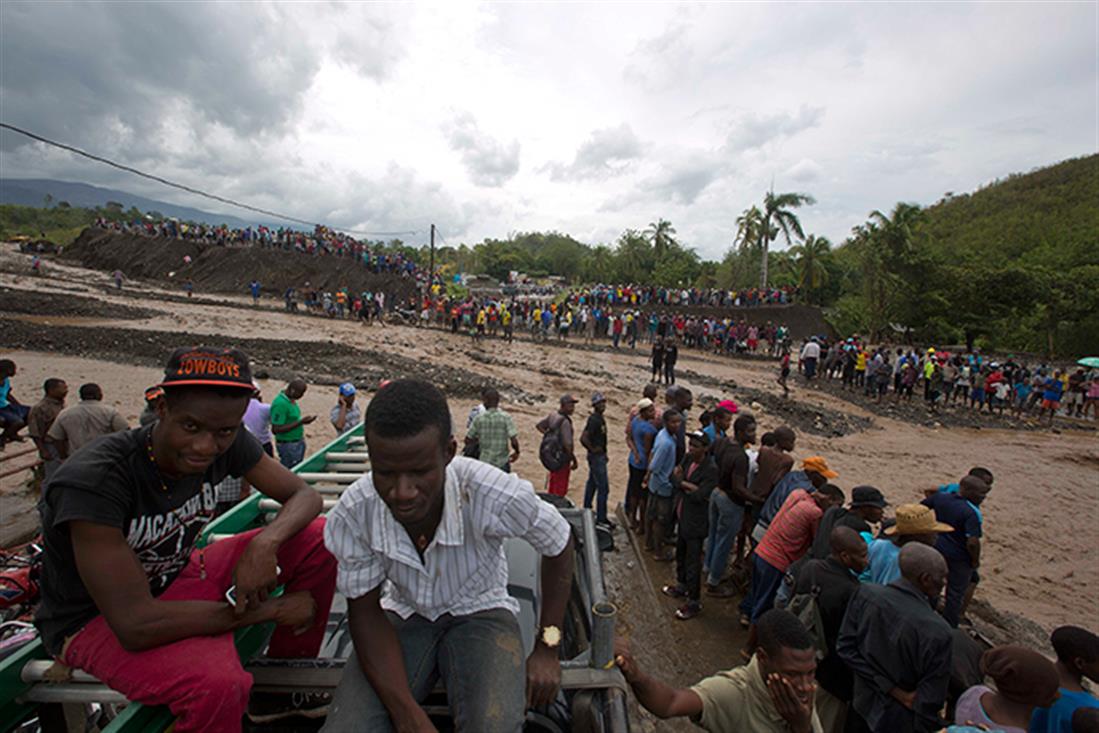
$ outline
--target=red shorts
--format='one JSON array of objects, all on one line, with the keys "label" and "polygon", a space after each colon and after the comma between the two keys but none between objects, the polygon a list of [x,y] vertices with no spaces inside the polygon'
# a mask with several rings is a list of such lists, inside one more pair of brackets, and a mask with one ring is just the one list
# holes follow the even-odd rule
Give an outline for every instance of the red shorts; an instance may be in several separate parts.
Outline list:
[{"label": "red shorts", "polygon": [[571,468],[571,464],[567,464],[560,469],[549,473],[547,489],[548,493],[559,496],[565,496],[568,491]]},{"label": "red shorts", "polygon": [[1060,408],[1059,407],[1060,402],[1046,399],[1043,399],[1041,405],[1041,409],[1047,409],[1055,411]]}]

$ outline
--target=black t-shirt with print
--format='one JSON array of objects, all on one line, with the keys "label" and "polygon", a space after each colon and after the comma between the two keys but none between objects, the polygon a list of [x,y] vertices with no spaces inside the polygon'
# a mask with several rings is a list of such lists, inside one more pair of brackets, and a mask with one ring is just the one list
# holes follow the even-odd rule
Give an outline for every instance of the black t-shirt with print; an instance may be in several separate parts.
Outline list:
[{"label": "black t-shirt with print", "polygon": [[605,454],[607,450],[607,434],[605,418],[601,413],[593,412],[588,418],[584,431],[587,433],[589,442],[594,450],[588,452],[595,454]]},{"label": "black t-shirt with print", "polygon": [[79,519],[120,529],[146,572],[153,596],[159,596],[183,569],[200,533],[214,515],[216,503],[214,487],[226,476],[240,476],[253,468],[264,454],[260,444],[247,430],[240,429],[228,451],[218,457],[205,473],[173,480],[162,478],[146,452],[152,424],[138,429],[111,434],[78,451],[60,467],[48,483],[39,506],[45,549],[41,580],[42,599],[36,614],[36,624],[48,651],[57,656],[65,638],[80,629],[99,613],[77,570],[68,523]]}]

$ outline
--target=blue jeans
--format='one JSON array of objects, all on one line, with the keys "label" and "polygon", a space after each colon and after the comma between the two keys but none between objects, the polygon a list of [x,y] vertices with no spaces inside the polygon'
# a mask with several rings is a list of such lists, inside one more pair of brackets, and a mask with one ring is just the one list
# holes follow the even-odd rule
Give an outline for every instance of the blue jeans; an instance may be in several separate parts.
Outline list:
[{"label": "blue jeans", "polygon": [[711,495],[709,507],[709,530],[704,561],[704,565],[708,570],[707,584],[713,586],[718,585],[727,566],[729,555],[740,531],[744,516],[744,507],[733,502],[724,491],[717,489]]},{"label": "blue jeans", "polygon": [[[518,622],[510,610],[496,609],[465,616],[443,615],[433,623],[416,614],[403,621],[394,613],[386,613],[399,638],[410,691],[418,702],[424,701],[439,679],[443,680],[456,730],[490,733],[515,733],[521,730],[525,716],[525,661]],[[323,729],[327,733],[385,733],[393,730],[389,713],[362,671],[356,652],[349,657]]]},{"label": "blue jeans", "polygon": [[280,462],[287,468],[291,469],[303,461],[305,454],[305,440],[297,440],[299,441],[277,442],[276,444]]},{"label": "blue jeans", "polygon": [[751,622],[756,623],[763,614],[774,607],[776,595],[785,573],[761,558],[757,554],[753,554],[753,568],[751,588]]},{"label": "blue jeans", "polygon": [[585,487],[583,505],[584,509],[592,509],[593,495],[596,500],[596,521],[601,522],[607,522],[607,501],[609,489],[608,472],[607,473],[608,459],[606,453],[596,454],[588,454],[589,475]]}]

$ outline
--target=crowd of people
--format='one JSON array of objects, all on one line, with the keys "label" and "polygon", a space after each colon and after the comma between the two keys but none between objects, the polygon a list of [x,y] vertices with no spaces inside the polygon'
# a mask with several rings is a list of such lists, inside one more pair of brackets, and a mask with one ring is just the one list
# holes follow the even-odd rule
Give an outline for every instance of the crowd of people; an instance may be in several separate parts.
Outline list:
[{"label": "crowd of people", "polygon": [[161,239],[176,239],[225,246],[254,246],[312,255],[348,258],[377,274],[390,274],[413,278],[419,282],[426,283],[428,276],[426,271],[401,253],[388,253],[377,243],[362,241],[322,225],[317,225],[311,233],[286,227],[251,226],[243,228],[231,228],[225,225],[189,224],[172,219],[152,220],[114,221],[99,217],[94,224],[100,229]]},{"label": "crowd of people", "polygon": [[[269,657],[316,656],[335,589],[347,596],[355,650],[331,703],[305,712],[328,715],[327,731],[423,724],[422,695],[442,676],[460,729],[515,730],[527,706],[551,702],[561,681],[557,651],[573,564],[569,525],[514,471],[522,439],[497,390],[487,387],[466,420],[460,455],[447,401],[435,386],[410,379],[383,384],[363,411],[352,383],[339,384],[329,418],[336,435],[363,423],[373,469],[347,489],[325,521],[319,495],[289,470],[305,457],[304,427],[316,419],[300,409],[307,383],[293,378],[267,403],[240,351],[194,347],[172,353],[162,381],[145,391],[146,408],[132,430],[93,383],[80,387],[80,404],[66,407],[67,385],[59,376],[45,380],[43,397],[25,415],[30,434],[50,462],[41,507],[47,563],[37,624],[50,653],[138,701],[171,706],[179,731],[239,730],[239,719],[256,707],[228,631],[255,622],[275,622]],[[605,531],[619,531],[610,514],[608,466],[617,443],[629,470],[623,517],[656,563],[669,565],[662,593],[676,600],[674,617],[686,623],[703,613],[733,612],[747,631],[742,663],[688,688],[674,688],[643,669],[626,644],[614,658],[641,705],[660,717],[687,716],[711,731],[989,731],[1045,733],[1093,732],[1099,704],[1084,680],[1099,680],[1099,636],[1078,626],[1060,627],[1051,638],[1056,661],[1016,645],[983,649],[967,631],[967,608],[981,579],[985,503],[995,482],[992,471],[976,466],[951,484],[928,488],[921,500],[891,508],[878,488],[862,484],[844,491],[825,455],[794,458],[798,434],[786,425],[757,436],[757,419],[726,398],[694,416],[694,395],[683,385],[649,383],[624,417],[625,430],[612,440],[604,394],[565,395],[535,427],[547,493],[567,498],[583,450],[587,471],[581,501]],[[536,647],[524,664],[504,642],[478,646],[479,634],[519,638],[500,542],[522,536],[542,554],[543,597]],[[254,489],[283,505],[271,525],[195,550],[202,526]],[[2,360],[0,393],[13,405],[14,362]],[[581,401],[587,406],[580,431],[573,426]],[[266,597],[276,582],[286,588],[280,598]],[[195,692],[220,689],[217,699]],[[422,663],[400,665],[412,653]]]},{"label": "crowd of people", "polygon": [[[602,304],[572,303],[567,299],[548,300],[528,299],[502,300],[493,296],[475,297],[471,295],[451,298],[436,285],[424,296],[413,296],[406,302],[394,305],[394,310],[405,323],[448,329],[453,333],[466,333],[474,340],[493,339],[513,341],[517,332],[527,334],[534,340],[578,341],[587,344],[606,344],[614,348],[636,349],[639,343],[652,345],[654,364],[665,365],[664,349],[671,348],[676,352],[681,347],[719,354],[762,354],[780,356],[790,345],[790,332],[785,323],[750,323],[744,318],[698,316],[666,310],[615,307]],[[344,311],[336,307],[327,311],[335,317],[343,317]],[[357,300],[369,303],[368,292]]]},{"label": "crowd of people", "polygon": [[1024,417],[1034,416],[1050,421],[1059,413],[1069,417],[1099,419],[1099,368],[1081,366],[1063,368],[1044,362],[1032,365],[1011,355],[1000,361],[986,357],[978,350],[967,353],[952,353],[932,347],[923,350],[869,345],[857,336],[831,342],[814,336],[801,346],[798,368],[806,379],[839,380],[844,390],[861,392],[878,403],[892,394],[893,401],[911,401],[918,390],[931,412],[949,407]]},{"label": "crowd of people", "polygon": [[794,302],[798,291],[794,286],[765,288],[729,289],[707,288],[668,288],[659,286],[634,284],[620,285],[597,284],[589,287],[573,289],[568,292],[566,301],[577,308],[584,305],[605,307],[668,306],[752,307],[764,305],[786,305]]},{"label": "crowd of people", "polygon": [[[1022,647],[1006,646],[983,650],[966,631],[966,611],[979,582],[984,519],[981,509],[995,482],[991,470],[975,466],[957,482],[927,489],[921,501],[897,506],[891,515],[881,490],[865,484],[842,490],[825,456],[808,456],[795,463],[796,432],[784,425],[757,438],[755,418],[727,399],[700,414],[697,429],[689,424],[694,397],[684,386],[667,387],[661,409],[656,405],[659,387],[651,383],[627,416],[625,439],[629,475],[624,514],[655,562],[675,564],[662,593],[679,601],[673,616],[686,622],[703,612],[703,598],[740,598],[738,618],[749,634],[741,654],[746,666],[723,672],[688,689],[674,689],[641,671],[627,648],[617,660],[642,705],[661,717],[688,716],[710,731],[940,731],[1093,731],[1099,700],[1084,691],[1082,677],[1098,678],[1099,637],[1079,627],[1061,627],[1052,636],[1057,662]],[[566,495],[571,472],[578,468],[572,421],[578,399],[564,394],[556,411],[538,423],[547,492]],[[613,527],[605,509],[607,449],[604,397],[596,392],[580,442],[587,452],[589,475],[582,500],[604,526]]]}]

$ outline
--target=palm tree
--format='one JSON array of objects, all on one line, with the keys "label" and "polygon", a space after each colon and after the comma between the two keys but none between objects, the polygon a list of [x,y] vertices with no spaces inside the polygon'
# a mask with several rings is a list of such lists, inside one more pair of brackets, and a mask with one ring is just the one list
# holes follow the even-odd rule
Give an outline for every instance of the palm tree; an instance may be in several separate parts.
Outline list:
[{"label": "palm tree", "polygon": [[780,231],[788,244],[792,243],[791,232],[799,239],[805,239],[799,219],[791,210],[804,205],[812,205],[816,200],[808,194],[794,193],[776,194],[772,191],[765,193],[762,225],[760,233],[760,243],[762,255],[761,268],[761,288],[766,288],[768,284],[768,254],[770,242],[772,242]]},{"label": "palm tree", "polygon": [[649,227],[644,233],[645,238],[652,244],[656,261],[659,262],[663,255],[677,243],[674,237],[676,231],[671,222],[661,218],[656,222],[650,223]]},{"label": "palm tree", "polygon": [[763,214],[757,206],[752,205],[736,219],[737,231],[734,241],[734,247],[738,247],[741,252],[745,252],[750,247],[758,244],[761,239]]},{"label": "palm tree", "polygon": [[796,268],[799,287],[806,293],[807,301],[811,302],[811,295],[828,282],[829,276],[824,260],[831,251],[831,243],[827,238],[809,235],[802,244],[792,248],[790,252],[796,259]]},{"label": "palm tree", "polygon": [[917,204],[898,202],[888,216],[877,209],[871,212],[870,220],[876,227],[891,259],[891,270],[904,264],[911,254],[914,246],[914,233],[916,225],[923,216],[922,210]]}]

